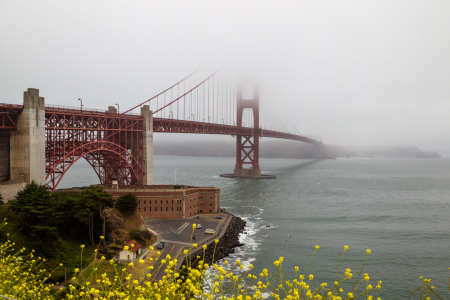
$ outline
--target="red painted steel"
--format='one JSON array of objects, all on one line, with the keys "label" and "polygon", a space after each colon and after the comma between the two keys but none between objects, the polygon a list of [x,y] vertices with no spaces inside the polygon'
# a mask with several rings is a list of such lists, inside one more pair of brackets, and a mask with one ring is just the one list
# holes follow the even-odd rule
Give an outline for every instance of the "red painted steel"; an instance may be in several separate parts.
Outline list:
[{"label": "red painted steel", "polygon": [[[324,152],[322,143],[302,135],[289,133],[272,115],[270,109],[261,115],[262,124],[260,124],[260,106],[258,89],[254,88],[252,99],[243,100],[243,95],[248,98],[248,94],[243,94],[240,87],[233,83],[232,75],[222,68],[201,79],[198,70],[152,98],[120,114],[101,110],[51,105],[45,105],[46,176],[47,184],[54,191],[63,177],[75,162],[83,157],[93,167],[102,184],[110,184],[113,177],[117,177],[120,184],[143,184],[144,168],[144,121],[142,116],[128,113],[134,109],[145,104],[154,107],[153,130],[159,132],[236,135],[236,163],[235,170],[242,170],[244,165],[250,165],[253,173],[260,174],[259,159],[259,138],[268,137],[295,140],[313,144],[315,148],[314,154],[316,158],[321,158]],[[17,117],[24,105],[0,104],[0,129],[16,130]],[[284,128],[285,132],[280,131],[276,128]],[[252,113],[246,113],[250,109]]]},{"label": "red painted steel", "polygon": [[144,161],[143,142],[143,117],[134,115],[122,115],[96,110],[85,110],[70,108],[64,108],[56,106],[46,106],[45,117],[46,131],[46,183],[54,191],[64,175],[76,161],[82,158],[86,159],[96,172],[102,184],[110,184],[113,177],[117,177],[120,184],[143,184],[143,165]]},{"label": "red painted steel", "polygon": [[20,113],[23,109],[23,105],[19,105],[11,104],[0,103],[0,129],[7,130],[16,130],[17,126],[17,118]]},{"label": "red painted steel", "polygon": [[[253,171],[260,172],[259,163],[259,140],[261,135],[261,131],[259,128],[259,94],[257,86],[254,90],[254,95],[253,99],[242,100],[242,91],[240,86],[237,91],[237,127],[242,127],[242,122],[244,109],[251,109],[253,113],[253,130],[251,135],[238,135],[236,141],[236,158],[235,173],[243,169],[243,164],[250,164]],[[241,141],[243,137],[244,141]]]}]

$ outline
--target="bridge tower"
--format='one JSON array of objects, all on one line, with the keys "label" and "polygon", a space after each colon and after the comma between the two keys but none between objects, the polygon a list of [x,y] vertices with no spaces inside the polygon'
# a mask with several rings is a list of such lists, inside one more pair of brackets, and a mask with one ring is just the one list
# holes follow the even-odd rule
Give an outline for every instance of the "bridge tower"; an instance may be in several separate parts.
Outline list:
[{"label": "bridge tower", "polygon": [[[234,171],[234,176],[243,177],[261,177],[261,171],[259,165],[259,140],[261,135],[261,131],[259,127],[259,90],[257,85],[254,86],[253,99],[242,99],[242,87],[238,85],[237,94],[237,127],[242,129],[242,122],[244,109],[252,109],[253,115],[254,127],[253,125],[252,135],[236,135],[236,163]],[[251,165],[248,169],[244,168],[245,165]]]}]

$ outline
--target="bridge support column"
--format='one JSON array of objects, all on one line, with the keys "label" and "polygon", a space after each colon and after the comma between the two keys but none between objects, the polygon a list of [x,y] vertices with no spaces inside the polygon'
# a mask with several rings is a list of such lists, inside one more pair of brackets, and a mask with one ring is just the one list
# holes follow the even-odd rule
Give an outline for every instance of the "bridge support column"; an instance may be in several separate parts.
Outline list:
[{"label": "bridge support column", "polygon": [[144,168],[143,185],[153,185],[154,181],[153,164],[153,113],[154,112],[150,111],[148,104],[141,107],[141,114],[144,120],[143,147],[143,153],[144,163],[143,170]]},{"label": "bridge support column", "polygon": [[[237,126],[242,128],[242,123],[244,108],[252,109],[254,122],[252,135],[236,135],[236,164],[233,174],[222,174],[219,176],[233,178],[240,177],[263,178],[276,178],[272,175],[261,175],[261,172],[259,164],[259,140],[261,136],[261,130],[259,127],[259,91],[257,86],[255,86],[253,99],[242,100],[242,94],[241,87],[238,85],[237,96]],[[245,168],[245,164],[250,167]]]},{"label": "bridge support column", "polygon": [[17,134],[11,133],[10,142],[10,156],[11,158],[10,175],[11,180],[23,178],[26,183],[30,183],[33,179],[39,184],[45,184],[46,173],[45,172],[45,103],[44,98],[39,96],[39,89],[29,88],[24,94],[24,108],[22,112],[18,117],[17,122]]},{"label": "bridge support column", "polygon": [[314,146],[314,150],[313,155],[314,159],[324,159],[325,157],[325,151],[324,146],[323,144],[319,144]]},{"label": "bridge support column", "polygon": [[[242,123],[244,108],[252,109],[254,122],[253,126],[254,128],[253,135],[249,136],[242,136],[238,135],[236,141],[236,164],[234,172],[234,176],[246,176],[257,177],[261,176],[261,171],[259,167],[259,140],[260,136],[259,121],[259,94],[258,87],[255,85],[253,99],[249,99],[243,100],[241,87],[239,85],[237,92],[237,126],[242,128]],[[244,165],[250,165],[248,169],[244,169]]]}]

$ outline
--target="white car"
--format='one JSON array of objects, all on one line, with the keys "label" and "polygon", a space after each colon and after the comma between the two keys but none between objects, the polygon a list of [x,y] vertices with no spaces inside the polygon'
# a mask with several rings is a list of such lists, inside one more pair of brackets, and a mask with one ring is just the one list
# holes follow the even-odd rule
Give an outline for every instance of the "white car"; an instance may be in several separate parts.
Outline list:
[{"label": "white car", "polygon": [[196,227],[198,229],[202,228],[202,225],[201,224],[197,224]]},{"label": "white car", "polygon": [[205,232],[207,234],[215,234],[215,230],[211,229],[206,229]]}]

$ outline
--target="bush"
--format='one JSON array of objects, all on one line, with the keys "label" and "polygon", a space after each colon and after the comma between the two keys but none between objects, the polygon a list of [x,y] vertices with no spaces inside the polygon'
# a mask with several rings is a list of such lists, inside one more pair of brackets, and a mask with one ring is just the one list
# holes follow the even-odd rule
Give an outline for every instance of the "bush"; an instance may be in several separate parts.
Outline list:
[{"label": "bush", "polygon": [[[96,252],[93,266],[82,277],[78,268],[74,270],[74,276],[59,293],[51,292],[52,285],[46,285],[49,276],[37,270],[44,261],[33,257],[33,254],[21,257],[22,252],[14,253],[12,241],[0,245],[0,278],[0,295],[17,299],[71,299],[189,299],[262,299],[270,297],[276,299],[301,299],[310,300],[321,299],[348,300],[359,297],[368,300],[376,300],[381,286],[381,280],[371,286],[369,275],[362,272],[370,252],[369,248],[355,281],[351,269],[340,268],[344,254],[349,248],[345,246],[338,267],[335,281],[328,286],[326,283],[319,284],[312,274],[306,275],[312,258],[319,247],[317,245],[304,272],[299,272],[299,267],[294,267],[295,273],[294,278],[288,279],[283,272],[283,256],[274,262],[276,272],[270,273],[266,268],[259,274],[252,274],[252,264],[246,269],[239,259],[233,266],[224,260],[224,268],[215,264],[211,266],[205,262],[206,245],[201,248],[194,244],[184,251],[187,263],[181,270],[176,270],[177,258],[173,259],[168,255],[161,262],[161,266],[155,269],[151,265],[145,270],[142,266],[145,260],[140,260],[137,264],[129,263],[129,272],[124,275],[121,271],[126,270],[122,265],[109,262],[115,270],[112,279],[105,273],[101,273],[99,266],[106,263],[104,257],[97,259],[98,252]],[[422,300],[429,299],[433,295],[441,299],[433,290],[429,279],[422,279],[423,284],[413,291],[411,295],[417,292]],[[162,270],[171,276],[164,276],[156,284],[151,279]],[[83,245],[81,245],[81,256],[83,256]],[[214,249],[219,241],[215,240]]]},{"label": "bush", "polygon": [[116,201],[115,207],[123,214],[130,214],[136,211],[138,206],[138,202],[137,197],[133,194],[132,193],[128,193],[128,194],[120,196]]},{"label": "bush", "polygon": [[152,235],[151,234],[148,230],[144,229],[145,230],[140,230],[136,228],[137,229],[132,229],[129,233],[130,238],[143,242],[145,244],[148,239],[151,239]]},{"label": "bush", "polygon": [[116,239],[115,242],[115,244],[121,246],[125,245],[125,244],[122,240]]}]

